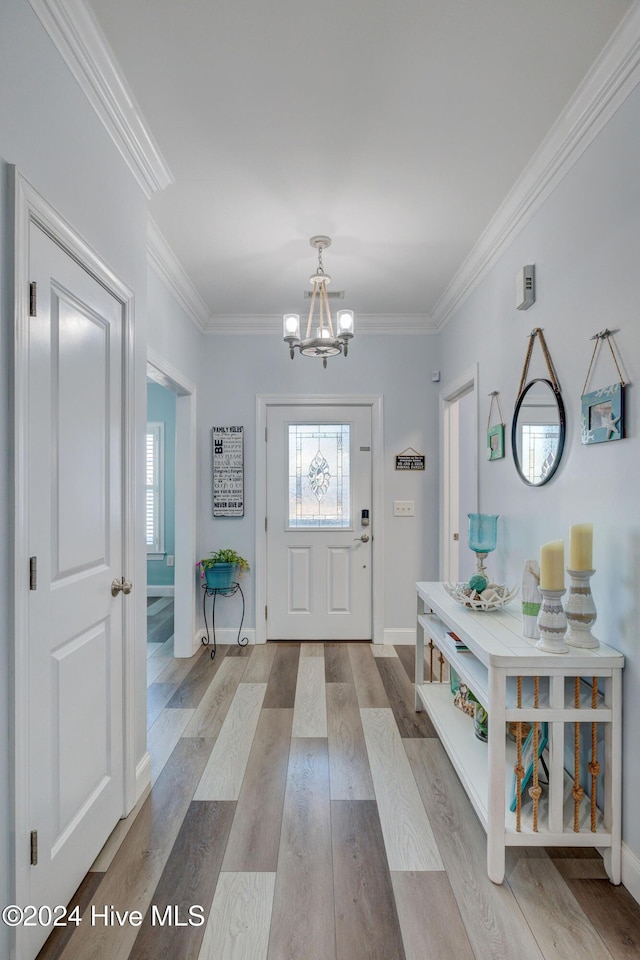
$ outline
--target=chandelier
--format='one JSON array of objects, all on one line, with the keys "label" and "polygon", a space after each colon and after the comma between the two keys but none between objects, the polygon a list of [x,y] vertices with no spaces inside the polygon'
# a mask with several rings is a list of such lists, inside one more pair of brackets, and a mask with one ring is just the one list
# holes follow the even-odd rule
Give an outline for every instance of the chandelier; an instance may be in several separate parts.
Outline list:
[{"label": "chandelier", "polygon": [[[283,316],[283,338],[289,345],[292,360],[296,346],[302,355],[321,358],[326,369],[328,357],[343,353],[347,357],[349,340],[354,336],[354,314],[352,310],[337,310],[335,327],[332,321],[326,286],[332,279],[324,270],[322,260],[322,251],[331,245],[331,238],[324,236],[315,236],[310,239],[310,244],[318,251],[318,266],[315,274],[310,277],[312,292],[305,337],[300,339],[300,316],[292,313]],[[314,314],[317,304],[318,310],[317,325],[314,330]]]}]

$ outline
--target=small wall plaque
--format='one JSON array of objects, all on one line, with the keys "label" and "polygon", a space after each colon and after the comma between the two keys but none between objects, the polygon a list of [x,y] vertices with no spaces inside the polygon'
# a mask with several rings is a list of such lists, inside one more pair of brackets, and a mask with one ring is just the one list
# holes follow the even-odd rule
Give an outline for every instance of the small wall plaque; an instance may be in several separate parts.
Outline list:
[{"label": "small wall plaque", "polygon": [[419,453],[411,447],[409,447],[396,456],[395,461],[395,470],[425,470],[425,455]]},{"label": "small wall plaque", "polygon": [[244,499],[243,426],[238,426],[212,427],[213,509],[213,517],[238,517],[244,515]]}]

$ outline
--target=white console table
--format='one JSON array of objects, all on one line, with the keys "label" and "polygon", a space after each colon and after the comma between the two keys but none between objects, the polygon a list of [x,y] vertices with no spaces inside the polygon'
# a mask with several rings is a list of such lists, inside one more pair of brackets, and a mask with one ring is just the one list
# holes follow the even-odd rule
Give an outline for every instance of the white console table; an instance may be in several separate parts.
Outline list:
[{"label": "white console table", "polygon": [[[523,637],[518,601],[495,612],[473,611],[456,603],[439,582],[419,582],[416,655],[416,711],[425,708],[487,834],[487,869],[491,881],[503,883],[506,846],[535,846],[596,847],[602,851],[608,876],[614,884],[620,883],[621,853],[621,671],[625,660],[618,651],[603,645],[594,650],[571,648],[571,652],[557,656],[537,650],[534,640]],[[523,791],[519,815],[510,811],[517,746],[507,740],[506,726],[513,722],[547,724],[549,782],[538,801],[537,824],[533,821],[528,791]],[[473,720],[454,705],[448,677],[444,677],[439,651],[488,712],[488,743],[475,738]],[[574,737],[577,731],[581,749],[577,759],[583,775],[591,758],[591,735],[597,736],[600,767],[597,796],[602,798],[602,810],[596,811],[588,795],[574,797],[575,778],[564,769],[574,756]],[[451,630],[468,646],[468,652],[456,651],[446,635]],[[431,676],[425,677],[425,641],[430,649]],[[576,708],[576,685],[582,694]]]}]

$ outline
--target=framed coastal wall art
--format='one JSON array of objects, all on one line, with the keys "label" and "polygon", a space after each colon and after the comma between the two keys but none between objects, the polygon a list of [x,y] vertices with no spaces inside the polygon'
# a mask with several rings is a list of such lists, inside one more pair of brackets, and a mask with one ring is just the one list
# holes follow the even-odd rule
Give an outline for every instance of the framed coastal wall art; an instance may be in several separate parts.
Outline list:
[{"label": "framed coastal wall art", "polygon": [[[605,329],[591,337],[595,344],[582,392],[581,403],[581,443],[587,445],[625,438],[625,388],[626,384],[623,374],[623,362],[619,351],[614,350],[614,335],[616,331]],[[600,348],[603,342],[607,344],[619,378],[617,382],[601,388],[587,392],[589,381],[595,370]]]},{"label": "framed coastal wall art", "polygon": [[583,395],[581,399],[582,404],[581,427],[581,439],[583,444],[593,444],[624,438],[624,385],[619,382]]}]

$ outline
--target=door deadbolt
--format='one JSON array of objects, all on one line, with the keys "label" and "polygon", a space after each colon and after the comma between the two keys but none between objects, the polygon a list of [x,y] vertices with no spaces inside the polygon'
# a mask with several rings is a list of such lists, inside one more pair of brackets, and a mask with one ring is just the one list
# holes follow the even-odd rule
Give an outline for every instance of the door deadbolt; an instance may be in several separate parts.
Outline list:
[{"label": "door deadbolt", "polygon": [[112,597],[116,597],[121,591],[124,595],[128,595],[132,592],[133,586],[132,582],[123,577],[121,580],[117,579],[117,578],[112,581],[111,588]]}]

